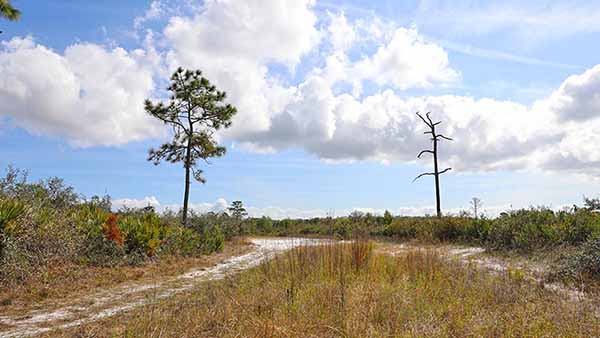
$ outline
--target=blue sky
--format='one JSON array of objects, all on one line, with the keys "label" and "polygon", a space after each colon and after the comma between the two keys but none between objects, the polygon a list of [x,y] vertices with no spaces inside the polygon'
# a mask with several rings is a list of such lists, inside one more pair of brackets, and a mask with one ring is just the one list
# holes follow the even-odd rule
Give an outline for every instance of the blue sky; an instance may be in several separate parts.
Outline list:
[{"label": "blue sky", "polygon": [[182,200],[183,172],[180,165],[162,164],[156,167],[145,160],[148,149],[169,138],[167,131],[143,114],[142,98],[163,99],[167,75],[177,66],[202,69],[209,78],[227,92],[240,111],[231,129],[220,135],[229,152],[204,169],[208,184],[193,183],[191,200],[197,211],[218,210],[231,200],[242,199],[253,215],[280,217],[308,217],[334,211],[338,216],[355,209],[411,214],[430,213],[433,209],[433,182],[427,178],[412,184],[412,178],[430,166],[430,159],[415,161],[414,156],[428,145],[413,112],[430,109],[456,141],[442,147],[442,161],[455,169],[443,177],[443,209],[450,211],[467,208],[470,197],[479,196],[491,215],[505,208],[544,204],[556,207],[580,202],[582,195],[597,196],[600,157],[600,70],[599,63],[600,5],[594,2],[534,1],[529,2],[437,1],[295,1],[286,3],[264,0],[238,1],[109,1],[91,3],[78,1],[11,1],[24,13],[20,22],[1,22],[3,49],[0,54],[1,167],[11,165],[29,170],[32,180],[58,175],[86,196],[108,193],[120,204],[174,207]]}]

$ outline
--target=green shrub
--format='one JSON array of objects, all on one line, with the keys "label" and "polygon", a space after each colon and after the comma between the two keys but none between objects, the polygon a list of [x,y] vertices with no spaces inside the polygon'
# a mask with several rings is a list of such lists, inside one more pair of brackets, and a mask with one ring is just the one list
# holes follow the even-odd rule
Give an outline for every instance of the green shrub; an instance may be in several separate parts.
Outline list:
[{"label": "green shrub", "polygon": [[201,237],[201,246],[202,253],[208,254],[214,252],[218,252],[222,251],[225,239],[225,237],[219,226],[209,226],[204,228],[200,235]]},{"label": "green shrub", "polygon": [[0,200],[0,257],[4,256],[3,255],[5,243],[8,239],[8,228],[9,224],[14,221],[24,213],[25,209],[23,204],[17,201],[9,199],[4,200]]},{"label": "green shrub", "polygon": [[153,257],[162,240],[167,230],[162,226],[160,218],[155,213],[147,213],[140,216],[124,216],[119,221],[119,227],[123,233],[125,245],[125,251],[129,254],[145,255],[149,257]]},{"label": "green shrub", "polygon": [[62,262],[99,266],[111,266],[142,263],[158,254],[165,255],[170,254],[188,256],[222,250],[224,237],[218,226],[219,221],[227,220],[225,216],[219,215],[200,216],[206,221],[201,232],[194,229],[181,227],[179,215],[170,211],[160,216],[150,209],[123,209],[116,216],[111,213],[110,196],[94,197],[87,202],[57,177],[29,184],[26,172],[9,168],[5,177],[0,177],[0,285],[15,283],[32,276],[44,274],[50,266]]},{"label": "green shrub", "polygon": [[596,217],[583,212],[562,212],[556,213],[548,208],[531,208],[504,213],[493,221],[493,225],[488,234],[487,242],[490,247],[497,249],[511,249],[523,251],[529,251],[547,248],[563,244],[577,244],[587,239],[593,231],[590,221]]},{"label": "green shrub", "polygon": [[397,237],[403,239],[413,239],[417,237],[417,219],[411,218],[397,218],[390,224],[385,227],[384,234],[391,237]]},{"label": "green shrub", "polygon": [[191,229],[178,226],[173,227],[170,227],[165,236],[160,247],[160,254],[184,256],[195,256],[202,252],[202,241],[199,233]]},{"label": "green shrub", "polygon": [[600,279],[600,238],[595,238],[587,241],[574,253],[562,257],[551,277],[555,279],[578,280],[584,280],[590,278]]},{"label": "green shrub", "polygon": [[577,209],[573,212],[563,211],[559,213],[558,217],[563,225],[564,240],[569,244],[576,245],[586,242],[588,239],[598,237],[600,236],[600,218],[598,214],[586,209]]},{"label": "green shrub", "polygon": [[4,233],[5,229],[9,223],[15,220],[24,213],[25,209],[24,205],[20,202],[15,200],[9,199],[0,200],[0,234]]},{"label": "green shrub", "polygon": [[346,239],[349,238],[353,231],[352,222],[347,218],[339,218],[335,220],[335,221],[332,228],[332,235],[342,238]]},{"label": "green shrub", "polygon": [[120,265],[124,263],[124,258],[126,254],[124,246],[116,244],[117,243],[102,236],[91,238],[86,241],[86,245],[82,249],[79,261],[80,264],[97,266],[108,266],[112,267]]}]

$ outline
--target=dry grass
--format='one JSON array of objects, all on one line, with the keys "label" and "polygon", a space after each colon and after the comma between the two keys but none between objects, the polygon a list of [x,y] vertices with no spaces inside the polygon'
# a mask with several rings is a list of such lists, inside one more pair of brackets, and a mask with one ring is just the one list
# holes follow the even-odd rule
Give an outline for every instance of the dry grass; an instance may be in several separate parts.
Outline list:
[{"label": "dry grass", "polygon": [[60,306],[63,300],[82,296],[99,289],[115,287],[128,282],[141,282],[146,283],[165,277],[178,275],[186,272],[191,269],[206,266],[210,266],[234,256],[238,256],[251,250],[251,243],[242,239],[226,242],[222,252],[200,257],[188,257],[166,256],[156,261],[139,266],[105,267],[96,267],[84,266],[71,263],[62,263],[58,262],[50,267],[49,271],[38,278],[28,280],[21,284],[0,288],[0,314],[13,314],[27,311],[38,308],[47,310]]},{"label": "dry grass", "polygon": [[50,333],[47,337],[296,337],[595,337],[600,336],[600,320],[597,310],[587,303],[574,303],[511,275],[493,275],[442,258],[434,251],[420,251],[394,257],[374,254],[370,242],[297,248],[253,269],[222,281],[206,283],[190,294],[179,296],[118,317],[91,324],[70,331]]}]

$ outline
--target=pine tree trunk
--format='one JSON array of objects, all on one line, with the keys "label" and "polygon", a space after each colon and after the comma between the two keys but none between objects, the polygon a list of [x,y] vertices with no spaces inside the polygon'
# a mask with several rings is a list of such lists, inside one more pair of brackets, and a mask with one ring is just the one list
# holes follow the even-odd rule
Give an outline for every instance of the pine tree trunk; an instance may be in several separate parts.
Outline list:
[{"label": "pine tree trunk", "polygon": [[191,140],[188,140],[188,143],[186,151],[186,160],[184,166],[186,171],[185,178],[185,188],[183,206],[182,224],[187,227],[187,223],[188,205],[189,201],[190,179],[190,173],[191,167],[190,169],[191,155]]}]

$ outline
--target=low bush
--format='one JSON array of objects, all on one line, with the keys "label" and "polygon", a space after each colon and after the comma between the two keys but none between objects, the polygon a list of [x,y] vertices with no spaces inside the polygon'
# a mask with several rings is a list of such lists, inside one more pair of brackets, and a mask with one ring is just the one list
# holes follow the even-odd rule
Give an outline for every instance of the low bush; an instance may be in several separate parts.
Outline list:
[{"label": "low bush", "polygon": [[573,253],[564,255],[560,260],[556,269],[550,276],[554,279],[558,279],[574,281],[584,281],[590,279],[600,279],[600,238],[594,238],[589,240],[582,245]]},{"label": "low bush", "polygon": [[178,215],[173,213],[157,214],[151,209],[123,209],[113,215],[111,211],[110,197],[93,197],[89,201],[78,195],[60,179],[52,178],[34,183],[27,182],[27,172],[9,168],[5,177],[0,178],[0,285],[18,282],[43,273],[53,265],[65,263],[82,265],[111,266],[137,264],[166,255],[192,256],[206,254],[223,249],[224,236],[218,223],[203,223],[202,228],[186,228],[181,226]]},{"label": "low bush", "polygon": [[159,255],[193,256],[198,254],[201,250],[202,239],[200,234],[192,229],[180,227],[174,227],[167,232],[159,248]]},{"label": "low bush", "polygon": [[221,251],[223,248],[225,237],[219,226],[206,226],[199,232],[201,237],[200,246],[201,252],[205,253],[216,252]]}]

